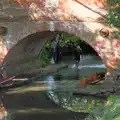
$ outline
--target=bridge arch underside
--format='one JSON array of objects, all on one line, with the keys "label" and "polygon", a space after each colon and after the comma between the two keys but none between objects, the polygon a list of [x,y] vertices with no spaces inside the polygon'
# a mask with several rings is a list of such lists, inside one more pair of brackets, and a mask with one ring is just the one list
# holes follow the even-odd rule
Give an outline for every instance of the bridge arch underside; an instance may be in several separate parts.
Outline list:
[{"label": "bridge arch underside", "polygon": [[[45,22],[31,23],[28,22],[23,24],[24,23],[19,24],[19,26],[28,26],[24,29],[22,29],[22,34],[21,31],[21,27],[18,27],[18,29],[13,37],[14,38],[7,38],[10,40],[9,44],[7,44],[5,45],[12,49],[10,49],[3,62],[3,64],[8,64],[8,66],[12,66],[12,59],[19,59],[19,55],[22,55],[22,52],[25,52],[25,44],[27,44],[26,40],[31,39],[31,41],[35,40],[36,37],[40,37],[39,46],[40,44],[39,49],[41,51],[46,42],[46,39],[41,35],[46,34],[46,38],[48,36],[52,37],[58,32],[65,32],[70,33],[74,35],[79,37],[91,46],[98,54],[104,63],[106,67],[108,72],[113,70],[117,68],[119,68],[119,60],[120,58],[116,58],[116,54],[120,53],[119,52],[119,46],[116,47],[118,48],[113,48],[114,43],[111,42],[114,42],[108,39],[109,38],[104,38],[99,34],[99,30],[103,28],[103,27],[101,24],[97,23],[89,23],[84,22],[80,23],[76,22],[75,23],[66,21],[68,22],[52,22],[52,25],[51,22]],[[14,54],[15,50],[16,52],[16,46],[22,45],[20,41],[24,41],[24,46],[20,47],[23,48],[19,51],[18,49],[18,53]],[[12,36],[12,32],[15,32],[11,30],[10,33]],[[117,44],[120,44],[118,41],[119,40],[116,40]],[[10,68],[9,70],[8,68],[8,73],[11,72]],[[112,50],[115,49],[115,52]],[[53,31],[52,33],[49,31]],[[33,42],[32,42],[33,44],[35,43]],[[19,35],[19,39],[18,37]],[[55,31],[57,32],[54,32]]]}]

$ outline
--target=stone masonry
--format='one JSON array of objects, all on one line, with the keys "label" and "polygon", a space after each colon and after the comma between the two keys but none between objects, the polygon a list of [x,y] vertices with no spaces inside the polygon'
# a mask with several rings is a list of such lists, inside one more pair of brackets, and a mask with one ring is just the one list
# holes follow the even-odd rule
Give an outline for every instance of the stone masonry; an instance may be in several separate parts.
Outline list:
[{"label": "stone masonry", "polygon": [[[0,57],[0,61],[4,64],[8,61],[13,57],[10,51],[14,48],[14,46],[18,45],[18,43],[32,34],[34,35],[35,34],[40,32],[49,31],[62,31],[74,34],[74,35],[78,36],[83,40],[87,42],[91,47],[95,49],[95,50],[101,58],[106,66],[108,72],[120,67],[120,42],[119,29],[113,28],[114,27],[109,27],[106,23],[106,14],[108,13],[108,9],[106,0],[4,0],[0,2],[0,10],[1,8],[0,17],[0,25],[1,27],[5,27],[7,29],[7,33],[5,34],[0,33],[1,35],[2,40],[0,39],[2,41],[3,41],[1,46],[0,44],[0,50],[1,48],[0,54],[4,54]],[[102,29],[106,29],[109,31],[109,35],[106,37],[104,37],[100,35],[100,30]],[[40,45],[40,49],[42,50],[43,45]]]}]

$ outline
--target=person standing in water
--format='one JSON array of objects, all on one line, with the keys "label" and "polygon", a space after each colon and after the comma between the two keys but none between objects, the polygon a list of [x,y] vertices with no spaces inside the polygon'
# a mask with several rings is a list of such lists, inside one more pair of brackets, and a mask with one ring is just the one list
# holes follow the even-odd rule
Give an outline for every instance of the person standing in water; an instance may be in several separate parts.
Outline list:
[{"label": "person standing in water", "polygon": [[60,52],[61,54],[59,42],[60,38],[60,35],[58,33],[55,38],[54,36],[54,38],[51,44],[52,53],[53,57],[54,63],[59,63],[61,58],[61,57],[60,54],[61,56]]},{"label": "person standing in water", "polygon": [[51,47],[52,55],[54,63],[56,63],[56,49],[57,41],[56,43],[55,38],[53,38],[53,40],[51,44]]},{"label": "person standing in water", "polygon": [[81,55],[80,57],[81,53],[82,55],[82,50],[79,45],[77,45],[74,52],[74,56],[76,61],[76,64],[79,64],[80,60]]}]

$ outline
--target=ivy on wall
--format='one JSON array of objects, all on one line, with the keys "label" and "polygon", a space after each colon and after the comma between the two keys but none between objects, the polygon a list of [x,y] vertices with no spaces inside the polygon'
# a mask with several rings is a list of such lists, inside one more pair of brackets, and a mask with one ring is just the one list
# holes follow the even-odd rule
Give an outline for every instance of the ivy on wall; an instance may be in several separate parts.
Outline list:
[{"label": "ivy on wall", "polygon": [[109,8],[109,13],[107,15],[108,23],[112,26],[119,28],[120,26],[120,0],[108,0],[109,6],[110,10]]}]

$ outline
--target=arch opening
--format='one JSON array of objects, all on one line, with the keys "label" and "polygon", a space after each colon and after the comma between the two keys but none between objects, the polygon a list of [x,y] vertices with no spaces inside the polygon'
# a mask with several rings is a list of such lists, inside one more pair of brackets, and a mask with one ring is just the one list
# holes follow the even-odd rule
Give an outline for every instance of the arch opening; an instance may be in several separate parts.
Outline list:
[{"label": "arch opening", "polygon": [[[105,80],[105,76],[106,70],[105,66],[102,60],[94,49],[85,41],[81,39],[81,38],[69,33],[56,31],[57,32],[43,31],[45,32],[40,32],[33,34],[32,34],[20,41],[10,50],[5,59],[3,64],[5,64],[8,75],[9,76],[16,75],[18,78],[22,76],[33,77],[37,75],[45,75],[56,72],[53,76],[54,76],[54,80],[69,79],[74,79],[80,81],[79,85],[84,89],[88,86],[95,83],[95,84],[100,82],[101,80]],[[62,49],[58,52],[62,54],[61,60],[57,63],[55,65],[59,67],[54,67],[53,61],[53,57],[51,49],[51,44],[56,38],[56,36],[59,36],[59,48]],[[82,51],[79,56],[80,56],[80,61],[76,63],[75,52],[76,48],[78,45],[80,46]],[[57,69],[59,69],[66,66],[68,66],[68,67],[64,69],[57,73]],[[55,68],[55,70],[51,68],[49,68],[49,66]],[[48,71],[44,69],[48,67]]]},{"label": "arch opening", "polygon": [[[81,48],[84,55],[92,54],[98,58],[101,62],[102,63],[103,63],[101,58],[100,58],[98,54],[92,47],[90,47],[92,46],[85,41],[80,39],[82,38],[78,37],[66,32],[61,32],[55,31],[57,32],[53,32],[45,31],[47,32],[43,32],[32,34],[18,42],[8,53],[7,57],[6,55],[4,62],[2,63],[5,64],[9,66],[11,63],[11,65],[14,64],[14,65],[19,64],[22,62],[27,62],[27,60],[31,59],[35,59],[40,56],[41,52],[45,46],[46,50],[51,51],[49,50],[51,49],[46,47],[50,47],[51,42],[50,41],[54,40],[53,39],[57,34],[61,34],[60,42],[61,50],[63,51],[62,54],[63,58],[68,55],[68,56],[70,55],[72,56],[71,60],[73,60],[74,56],[74,50],[77,45],[79,45]],[[22,69],[21,71],[23,71]]]},{"label": "arch opening", "polygon": [[[80,88],[80,79],[86,77],[84,78],[89,78],[89,75],[92,75],[97,72],[103,72],[103,69],[102,70],[98,69],[96,70],[96,66],[98,68],[98,66],[104,68],[102,59],[101,59],[96,51],[92,48],[90,42],[89,44],[85,41],[80,39],[80,37],[77,37],[77,38],[73,35],[69,34],[65,32],[61,32],[55,31],[57,32],[44,31],[46,32],[40,32],[30,35],[17,43],[9,52],[6,57],[4,61],[4,64],[8,64],[7,69],[9,71],[14,68],[15,71],[14,73],[12,72],[11,74],[16,74],[15,72],[18,71],[21,73],[23,72],[29,77],[31,77],[31,74],[30,76],[27,74],[25,73],[29,73],[30,69],[32,69],[33,74],[36,75],[35,72],[37,73],[39,71],[33,69],[38,67],[39,68],[41,69],[41,59],[37,59],[40,58],[43,51],[43,56],[48,53],[49,54],[48,50],[49,51],[48,47],[54,37],[58,35],[56,34],[63,34],[61,42],[64,42],[62,50],[64,51],[63,56],[63,60],[65,60],[67,58],[70,62],[71,58],[75,64],[75,60],[73,59],[74,53],[72,49],[72,46],[74,50],[74,48],[71,44],[71,37],[74,41],[74,39],[79,39],[74,43],[76,43],[75,46],[78,45],[82,48],[84,55],[80,62],[80,69],[74,69],[74,70],[76,74],[74,77],[73,72],[74,71],[69,71],[67,67],[67,70],[66,68],[54,74],[52,74],[52,85],[55,86],[56,86],[56,80],[60,81],[63,79],[72,79],[76,80],[74,83],[78,82]],[[77,110],[72,108],[73,107],[79,104],[76,104],[72,105],[69,107],[70,104],[73,104],[74,98],[72,98],[72,102],[68,101],[66,102],[71,102],[65,106],[65,101],[62,102],[64,102],[61,106],[67,109],[74,111],[90,112],[95,105],[96,107],[96,104],[92,104],[92,107],[88,110],[89,109],[83,110],[82,106],[79,110],[77,107]],[[88,86],[84,94],[82,93],[79,94],[83,94],[82,97],[89,91],[89,92],[91,96],[94,92],[95,92],[94,96],[98,95],[98,89],[96,89],[98,85],[95,87],[91,87],[91,84],[88,84]],[[62,95],[61,101],[64,99],[68,100],[64,95],[69,98],[72,95],[76,95],[76,92],[78,92],[78,91],[74,91],[74,88],[65,86],[66,88],[65,90],[71,91],[69,95],[67,96],[68,93]],[[49,97],[52,97],[51,100],[56,101],[52,100],[56,97],[60,97],[60,95],[61,93],[56,94],[56,92],[53,92],[49,91]],[[76,101],[79,102],[82,100],[88,101],[86,102],[88,103],[90,101],[92,103],[93,99],[89,100],[89,96],[88,98],[84,98],[80,100]],[[50,79],[48,79],[47,86],[52,88],[51,84]],[[72,72],[73,77],[64,76],[63,73],[68,73],[70,76]],[[86,86],[83,79],[82,87],[85,87],[81,89],[83,90],[84,89],[85,91]],[[94,65],[94,64],[96,61],[101,64],[97,65],[99,66]],[[100,101],[100,105],[102,103],[104,106],[104,100]],[[87,64],[82,64],[82,62],[89,63],[86,65]],[[24,69],[25,67],[28,67],[25,72]],[[18,76],[18,78],[22,76],[23,77],[25,77],[25,75]],[[23,64],[21,68],[20,66],[21,62]],[[76,68],[71,66],[70,69]],[[97,99],[95,103],[99,101],[99,99]],[[33,64],[34,68],[31,67]],[[68,49],[65,51],[66,47]],[[78,99],[76,96],[75,99]],[[89,71],[88,73],[85,71]],[[41,73],[39,72],[39,74],[43,74]],[[46,59],[45,57],[44,61]],[[86,59],[87,61],[87,62],[85,61]],[[11,66],[8,65],[11,64]],[[14,67],[17,66],[17,68]],[[105,71],[106,69],[106,68],[104,69]],[[42,80],[44,79],[42,78],[41,78]],[[59,83],[60,85],[62,84],[60,83]],[[94,90],[92,91],[90,91],[90,90]],[[83,104],[86,105],[86,104],[87,103]],[[51,60],[51,55],[50,58]],[[93,56],[95,57],[90,57]],[[36,62],[37,64],[34,63]],[[24,64],[27,63],[26,65]],[[61,75],[62,72],[62,77]],[[68,84],[70,83],[65,83]],[[73,83],[71,84],[74,85]],[[106,87],[105,85],[104,88]],[[50,96],[53,95],[55,96]],[[47,49],[47,53],[46,51]],[[94,68],[95,66],[95,70]],[[92,70],[93,68],[93,72]]]},{"label": "arch opening", "polygon": [[[41,58],[42,56],[43,63],[46,59],[50,61],[52,57],[52,56],[50,52],[51,48],[50,48],[52,40],[59,34],[61,34],[60,42],[62,54],[62,61],[64,64],[68,64],[69,67],[65,68],[59,72],[51,73],[51,75],[49,77],[52,75],[53,79],[52,85],[56,85],[55,81],[64,81],[65,79],[70,80],[74,80],[74,83],[78,82],[79,88],[80,86],[80,80],[85,77],[87,78],[88,76],[97,72],[100,72],[105,70],[105,69],[102,65],[104,64],[103,63],[101,59],[94,49],[86,42],[85,41],[80,39],[80,37],[77,37],[71,34],[65,32],[61,32],[55,31],[57,32],[53,32],[45,31],[47,32],[42,32],[34,34],[31,35],[18,42],[15,46],[11,49],[6,57],[4,62],[5,62],[7,63],[4,63],[9,65],[10,62],[11,66],[9,67],[8,65],[8,71],[9,71],[14,68],[14,71],[13,70],[11,74],[17,74],[15,73],[16,71],[19,72],[21,75],[17,78],[26,76],[30,78],[32,73],[34,77],[36,75],[35,72],[38,74],[42,74],[39,70],[43,68],[41,67],[47,67],[45,64],[45,66],[40,63],[42,63]],[[76,62],[74,59],[74,50],[77,45],[79,45],[81,48],[83,52],[82,59],[81,57],[80,63],[78,67],[79,68],[75,67]],[[67,89],[74,93],[74,85],[73,82],[71,86],[70,84],[71,89],[69,88],[65,88]],[[47,84],[48,88],[50,88],[54,89],[54,87],[50,86],[50,80],[48,80]],[[72,106],[71,109],[72,111],[76,111],[78,110],[73,110]],[[89,101],[92,102],[92,99]],[[68,106],[65,108],[68,109]],[[51,71],[53,68],[50,69],[50,70]],[[45,78],[41,78],[42,80]],[[90,110],[86,110],[86,112],[88,111]],[[69,84],[69,81],[68,83],[65,84]],[[47,64],[48,66],[50,65],[48,64]],[[30,73],[30,74],[27,73],[31,72]],[[21,73],[26,73],[24,74]]]}]

